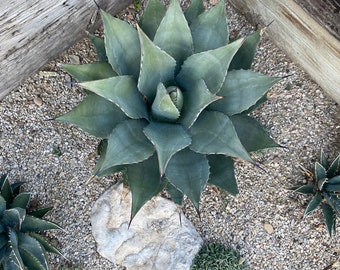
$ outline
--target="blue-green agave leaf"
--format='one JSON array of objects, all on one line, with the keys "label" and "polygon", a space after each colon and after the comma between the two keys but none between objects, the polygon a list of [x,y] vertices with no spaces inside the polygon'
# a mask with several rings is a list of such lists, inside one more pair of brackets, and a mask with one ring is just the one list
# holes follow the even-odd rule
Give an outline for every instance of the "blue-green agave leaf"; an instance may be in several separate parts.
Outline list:
[{"label": "blue-green agave leaf", "polygon": [[120,75],[132,75],[136,78],[138,78],[140,64],[140,49],[138,36],[137,32],[135,28],[129,24],[119,19],[113,17],[109,14],[101,10],[101,16],[103,21],[104,27],[104,33],[105,37],[104,39],[107,57],[109,62],[116,73]]},{"label": "blue-green agave leaf", "polygon": [[61,68],[77,79],[78,82],[97,80],[103,79],[116,76],[117,74],[107,62],[94,62],[92,63],[80,65],[70,64],[63,64]]},{"label": "blue-green agave leaf", "polygon": [[208,183],[222,188],[234,196],[238,194],[238,188],[235,176],[234,169],[234,163],[232,158],[222,155],[206,155],[209,162],[210,170],[210,177]]},{"label": "blue-green agave leaf", "polygon": [[20,231],[24,233],[27,232],[40,232],[48,230],[61,229],[62,229],[58,224],[42,219],[30,215],[26,215],[26,216],[23,222],[22,221],[21,229]]},{"label": "blue-green agave leaf", "polygon": [[231,64],[230,62],[229,70],[240,69],[246,69],[244,70],[250,69],[253,62],[257,47],[261,37],[261,29],[257,30],[257,31],[246,37],[241,47],[237,52],[233,58]]},{"label": "blue-green agave leaf", "polygon": [[[330,184],[326,182],[325,186],[324,187],[325,190],[329,192],[338,193],[340,194],[340,183],[336,184]],[[340,177],[340,175],[338,178],[339,181]],[[320,187],[319,189],[321,190]]]},{"label": "blue-green agave leaf", "polygon": [[247,161],[253,163],[251,158],[238,137],[235,129],[232,122],[229,117],[219,112],[209,111],[203,111],[197,120],[194,124],[190,129],[190,133],[192,134],[192,143],[189,148],[198,153],[205,154],[221,154],[234,157],[240,158]]},{"label": "blue-green agave leaf", "polygon": [[5,199],[0,195],[0,216],[3,216],[4,213],[7,208]]},{"label": "blue-green agave leaf", "polygon": [[10,184],[9,183],[8,179],[5,177],[3,182],[0,188],[1,190],[1,195],[5,200],[8,203],[10,203],[13,195],[13,192]]},{"label": "blue-green agave leaf", "polygon": [[15,231],[11,229],[10,228],[8,232],[9,242],[9,248],[7,252],[5,253],[9,252],[9,254],[4,263],[4,269],[15,270],[20,270],[25,269],[25,267],[19,252],[18,247],[18,237]]},{"label": "blue-green agave leaf", "polygon": [[141,93],[147,97],[150,102],[155,98],[157,87],[160,82],[166,85],[173,81],[176,64],[176,61],[168,54],[155,45],[143,32],[139,27],[138,30],[142,55],[139,80],[138,81],[138,88]]},{"label": "blue-green agave leaf", "polygon": [[2,176],[1,174],[0,181],[0,187],[2,187],[4,183],[7,178],[7,174],[3,174]]},{"label": "blue-green agave leaf", "polygon": [[[4,233],[0,234],[0,250],[8,244],[8,237],[7,239],[6,234],[2,234]],[[0,255],[0,260],[1,262],[2,258]]]},{"label": "blue-green agave leaf", "polygon": [[21,192],[23,193],[18,194],[14,199],[10,206],[12,208],[19,207],[25,209],[26,209],[29,203],[30,199],[30,193],[26,192]]},{"label": "blue-green agave leaf", "polygon": [[320,157],[320,161],[321,165],[325,168],[328,168],[328,163],[327,158],[322,148],[321,150]]},{"label": "blue-green agave leaf", "polygon": [[128,117],[133,119],[148,118],[148,113],[146,104],[141,94],[137,89],[135,79],[131,76],[118,76],[105,79],[93,81],[85,82],[81,83],[80,86],[91,91],[100,96],[113,103],[121,109]]},{"label": "blue-green agave leaf", "polygon": [[27,234],[22,233],[18,233],[18,240],[19,244],[18,248],[25,265],[28,269],[45,270],[49,269],[49,266],[46,257],[45,251],[44,249],[36,239]]},{"label": "blue-green agave leaf", "polygon": [[314,192],[314,188],[315,188],[314,184],[305,184],[307,185],[303,185],[298,187],[289,188],[289,189],[302,194],[313,194]]},{"label": "blue-green agave leaf", "polygon": [[340,184],[340,175],[336,176],[335,176],[328,180],[327,183],[330,184]]},{"label": "blue-green agave leaf", "polygon": [[180,191],[186,195],[192,202],[196,209],[199,209],[199,203],[200,197],[208,181],[209,177],[209,166],[208,161],[204,155],[196,153],[187,148],[176,153],[170,160],[167,167],[165,175],[169,182]]},{"label": "blue-green agave leaf", "polygon": [[146,7],[138,23],[140,27],[147,36],[152,40],[153,40],[155,34],[166,12],[166,7],[158,0],[149,0],[147,3]]},{"label": "blue-green agave leaf", "polygon": [[99,144],[97,150],[99,156],[100,154],[100,157],[97,162],[94,169],[93,174],[94,175],[101,177],[111,174],[126,170],[125,169],[125,166],[120,165],[111,167],[105,170],[101,171],[100,171],[104,161],[105,161],[106,154],[108,142],[107,139],[103,139]]},{"label": "blue-green agave leaf", "polygon": [[114,127],[123,120],[127,119],[126,115],[122,112],[120,108],[111,102],[95,94],[90,94],[80,103],[72,110],[64,115],[56,118],[56,120],[73,124],[77,126],[86,132],[96,137],[102,138],[106,138],[111,132]]},{"label": "blue-green agave leaf", "polygon": [[275,141],[271,139],[269,134],[255,119],[251,117],[246,115],[242,115],[238,114],[239,115],[234,115],[230,117],[230,121],[231,120],[235,128],[237,135],[245,149],[249,152],[257,151],[262,149],[275,147],[279,146]]},{"label": "blue-green agave leaf", "polygon": [[332,178],[332,177],[336,176],[339,169],[340,161],[340,155],[338,155],[333,161],[329,167],[327,171],[327,176],[328,178]]},{"label": "blue-green agave leaf", "polygon": [[172,201],[178,205],[182,205],[183,204],[184,194],[173,185],[169,182],[168,182],[166,186],[166,189],[170,196]]},{"label": "blue-green agave leaf", "polygon": [[104,39],[103,39],[92,34],[89,34],[89,38],[94,46],[96,51],[98,61],[102,62],[106,62],[108,61],[106,53],[105,44]]},{"label": "blue-green agave leaf", "polygon": [[18,207],[14,207],[16,208],[12,208],[5,210],[4,214],[2,218],[2,223],[10,227],[18,226],[20,229],[20,227],[25,219],[26,215],[26,211],[25,209]]},{"label": "blue-green agave leaf", "polygon": [[156,119],[160,121],[174,122],[175,121],[179,118],[180,114],[179,110],[173,102],[170,96],[165,87],[162,83],[160,83],[157,88],[157,92],[154,100],[152,104],[151,110],[152,116]]},{"label": "blue-green agave leaf", "polygon": [[134,120],[130,119],[122,122],[115,127],[112,132],[108,138],[108,144],[106,152],[105,159],[99,172],[100,173],[114,166],[134,163],[138,163],[149,158],[149,157],[153,155],[155,148],[147,138],[143,132],[143,130],[146,126],[148,122],[141,120]]},{"label": "blue-green agave leaf", "polygon": [[225,8],[225,1],[221,0],[217,5],[213,7],[209,10],[203,13],[194,20],[190,26],[191,31],[194,45],[194,49],[195,53],[211,50],[224,46],[229,43],[229,33],[226,15]]},{"label": "blue-green agave leaf", "polygon": [[203,0],[192,0],[190,5],[187,9],[184,14],[189,25],[202,13],[204,12]]},{"label": "blue-green agave leaf", "polygon": [[327,178],[327,172],[326,170],[320,163],[316,162],[315,165],[315,173],[316,181],[320,181],[318,180],[323,179]]},{"label": "blue-green agave leaf", "polygon": [[182,111],[182,114],[180,118],[180,123],[182,123],[185,127],[190,128],[196,120],[200,114],[208,105],[222,97],[217,96],[213,94],[208,90],[206,85],[202,79],[195,82],[188,91],[183,92],[184,99],[184,103]]},{"label": "blue-green agave leaf", "polygon": [[321,203],[322,201],[322,196],[320,192],[317,192],[312,198],[308,205],[307,206],[305,210],[304,216],[306,216],[313,212]]},{"label": "blue-green agave leaf", "polygon": [[128,183],[131,189],[132,195],[132,201],[131,218],[130,223],[132,220],[143,205],[149,200],[156,195],[162,190],[164,186],[161,180],[159,169],[157,165],[157,157],[158,156],[154,155],[146,160],[142,162],[130,165],[127,166],[126,174]]},{"label": "blue-green agave leaf", "polygon": [[45,239],[45,238],[38,234],[34,233],[30,233],[30,236],[36,239],[45,250],[47,252],[48,252],[63,256],[62,255],[62,253],[56,248]]},{"label": "blue-green agave leaf", "polygon": [[219,111],[224,113],[230,116],[236,114],[244,112],[257,103],[280,78],[271,77],[254,72],[250,70],[234,70],[228,72],[226,79],[221,89],[217,94],[224,97],[223,98],[209,106],[209,109]]},{"label": "blue-green agave leaf", "polygon": [[340,195],[338,194],[334,194],[332,195],[327,192],[323,192],[323,195],[329,205],[336,211],[337,215],[339,215],[340,217]]},{"label": "blue-green agave leaf", "polygon": [[318,179],[317,182],[318,188],[321,192],[323,190],[324,186],[327,182],[328,179],[326,178],[321,178],[323,179]]},{"label": "blue-green agave leaf", "polygon": [[177,71],[186,58],[192,54],[193,54],[193,42],[191,34],[190,29],[181,8],[178,0],[172,0],[170,5],[162,21],[158,28],[153,40],[154,44],[158,46],[165,51],[175,59],[177,63]]},{"label": "blue-green agave leaf", "polygon": [[234,55],[242,44],[243,40],[240,39],[223,47],[191,55],[192,56],[188,57],[182,66],[180,72],[176,78],[176,80],[181,88],[189,92],[191,88],[198,80],[203,79],[205,82],[209,90],[214,94],[218,93],[221,88],[226,77],[227,72],[229,64]]},{"label": "blue-green agave leaf", "polygon": [[165,172],[168,163],[171,158],[174,154],[188,146],[191,142],[190,136],[185,128],[181,124],[171,123],[151,122],[144,130],[145,134],[155,147],[157,153],[160,175],[163,176]]},{"label": "blue-green agave leaf", "polygon": [[323,203],[322,206],[323,214],[326,226],[330,237],[332,237],[332,236],[333,231],[335,235],[336,231],[336,213],[334,209],[329,205],[327,203]]},{"label": "blue-green agave leaf", "polygon": [[43,208],[31,211],[27,213],[28,215],[33,216],[38,218],[42,218],[44,216],[50,211],[54,208],[52,207],[47,207]]}]

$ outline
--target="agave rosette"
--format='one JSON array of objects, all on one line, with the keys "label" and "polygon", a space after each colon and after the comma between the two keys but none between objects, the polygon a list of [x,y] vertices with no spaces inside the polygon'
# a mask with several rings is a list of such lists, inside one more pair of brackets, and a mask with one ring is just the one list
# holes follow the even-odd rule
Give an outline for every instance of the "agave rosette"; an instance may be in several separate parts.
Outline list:
[{"label": "agave rosette", "polygon": [[205,12],[202,0],[193,0],[187,10],[183,13],[178,0],[172,0],[168,8],[158,0],[149,0],[137,28],[100,10],[104,26],[104,40],[94,36],[90,36],[97,50],[98,62],[81,65],[63,65],[64,69],[76,78],[87,94],[84,100],[71,111],[56,119],[74,124],[93,136],[102,138],[99,148],[100,158],[97,163],[94,174],[100,176],[123,170],[132,192],[132,219],[144,203],[166,188],[176,203],[181,204],[185,194],[198,210],[201,193],[207,184],[217,185],[232,194],[237,194],[238,190],[234,174],[234,165],[233,158],[239,158],[249,162],[253,162],[248,152],[278,146],[258,122],[247,114],[264,101],[268,89],[280,79],[256,73],[250,70],[256,48],[260,38],[260,30],[246,37],[230,42],[224,0]]}]

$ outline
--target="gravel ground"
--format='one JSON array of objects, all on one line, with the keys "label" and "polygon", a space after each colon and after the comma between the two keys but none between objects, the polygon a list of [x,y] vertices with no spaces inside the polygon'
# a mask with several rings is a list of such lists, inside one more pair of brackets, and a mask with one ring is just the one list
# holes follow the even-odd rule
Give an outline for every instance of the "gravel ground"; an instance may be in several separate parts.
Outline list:
[{"label": "gravel ground", "polygon": [[[329,239],[319,210],[303,220],[302,216],[309,197],[293,194],[284,188],[308,181],[299,169],[299,165],[311,170],[318,159],[321,147],[332,159],[340,151],[340,124],[339,107],[296,65],[264,36],[258,50],[254,69],[263,73],[278,76],[293,75],[280,81],[269,93],[269,101],[255,113],[256,118],[271,131],[272,137],[285,148],[267,150],[252,156],[264,165],[266,172],[242,162],[237,162],[236,170],[240,194],[235,198],[211,188],[207,188],[202,198],[200,221],[190,203],[185,204],[184,211],[186,215],[194,224],[204,240],[221,242],[236,248],[249,263],[251,269],[314,269],[339,269],[340,243],[339,235]],[[60,69],[59,63],[86,63],[94,60],[94,51],[88,40],[84,39],[44,67],[0,101],[0,173],[8,173],[11,181],[21,180],[26,182],[25,189],[33,192],[35,203],[41,206],[53,205],[54,209],[47,218],[60,224],[65,231],[47,233],[50,240],[60,248],[66,258],[51,257],[52,269],[119,269],[98,255],[95,242],[91,234],[90,214],[93,203],[106,189],[116,182],[114,177],[95,179],[86,185],[94,166],[94,156],[97,140],[85,134],[75,127],[50,120],[56,116],[72,109],[83,97],[81,90],[72,85],[72,79]],[[227,11],[231,30],[242,35],[253,30],[257,26],[251,25],[241,16],[237,14],[227,4]],[[123,18],[132,20],[139,15],[130,7],[119,15]]]}]

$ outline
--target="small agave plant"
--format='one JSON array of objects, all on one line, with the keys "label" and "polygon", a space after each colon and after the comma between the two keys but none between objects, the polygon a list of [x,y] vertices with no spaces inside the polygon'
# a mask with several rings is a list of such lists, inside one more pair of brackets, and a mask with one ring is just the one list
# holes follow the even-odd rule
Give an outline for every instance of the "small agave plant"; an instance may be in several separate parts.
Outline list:
[{"label": "small agave plant", "polygon": [[30,200],[30,194],[26,192],[20,192],[20,188],[23,183],[21,182],[10,184],[5,174],[0,177],[0,265],[0,269],[7,270],[21,270],[25,269],[32,270],[38,270],[36,269],[46,270],[50,269],[46,256],[46,252],[51,252],[60,255],[62,254],[38,233],[44,231],[54,229],[61,229],[58,225],[41,218],[52,208],[45,208],[33,211],[26,210]]},{"label": "small agave plant", "polygon": [[56,120],[72,123],[92,135],[102,139],[98,147],[100,156],[93,175],[103,176],[120,171],[124,172],[132,193],[132,203],[131,220],[142,206],[150,199],[164,189],[168,191],[174,201],[181,205],[185,194],[191,200],[198,211],[201,194],[207,184],[216,185],[235,195],[238,191],[234,173],[234,157],[254,163],[248,152],[278,146],[258,122],[247,114],[266,100],[266,94],[270,87],[280,79],[260,74],[250,70],[261,32],[257,31],[247,37],[234,40],[229,38],[224,0],[205,12],[202,0],[193,0],[187,10],[183,13],[178,0],[172,0],[168,8],[158,0],[149,0],[137,28],[100,10],[104,26],[104,39],[90,35],[98,55],[98,61],[82,65],[63,65],[64,69],[78,80],[87,95],[82,102],[71,111]]},{"label": "small agave plant", "polygon": [[324,219],[329,235],[332,236],[332,233],[336,234],[336,217],[340,215],[340,172],[339,168],[340,160],[340,155],[337,156],[331,164],[329,164],[325,155],[323,151],[321,151],[320,163],[318,162],[315,163],[315,167],[314,184],[308,184],[296,187],[290,189],[296,192],[304,194],[313,194],[312,198],[308,204],[305,211],[304,216],[306,216],[313,212],[320,204],[322,207],[323,215]]}]

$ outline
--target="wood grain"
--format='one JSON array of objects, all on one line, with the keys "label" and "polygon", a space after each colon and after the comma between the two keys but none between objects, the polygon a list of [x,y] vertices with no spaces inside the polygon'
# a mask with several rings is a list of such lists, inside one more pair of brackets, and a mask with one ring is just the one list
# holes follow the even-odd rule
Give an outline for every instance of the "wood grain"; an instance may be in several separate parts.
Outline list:
[{"label": "wood grain", "polygon": [[340,103],[340,42],[318,23],[296,3],[292,0],[228,0],[232,5],[242,13],[248,17],[253,19],[260,20],[264,26],[274,21],[266,31],[276,45],[285,51],[290,58],[301,66],[339,105]]},{"label": "wood grain", "polygon": [[[21,83],[26,78],[50,60],[72,45],[78,40],[85,36],[87,31],[91,32],[101,24],[97,15],[98,8],[92,0],[57,0],[53,1],[49,0],[1,0],[0,6],[0,99]],[[97,0],[100,6],[105,10],[114,15],[130,4],[133,0]]]}]

